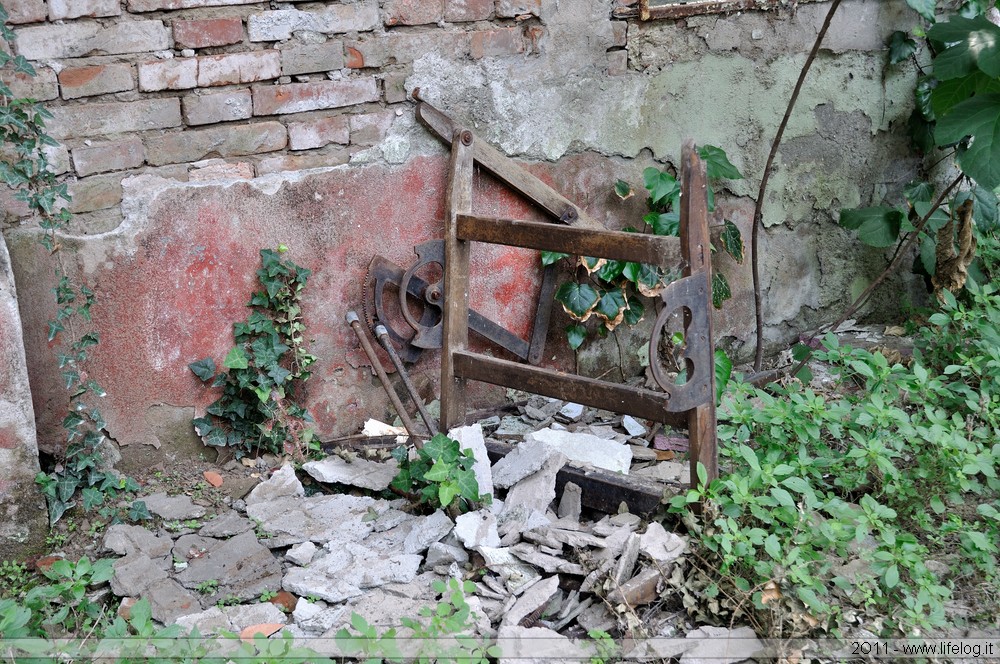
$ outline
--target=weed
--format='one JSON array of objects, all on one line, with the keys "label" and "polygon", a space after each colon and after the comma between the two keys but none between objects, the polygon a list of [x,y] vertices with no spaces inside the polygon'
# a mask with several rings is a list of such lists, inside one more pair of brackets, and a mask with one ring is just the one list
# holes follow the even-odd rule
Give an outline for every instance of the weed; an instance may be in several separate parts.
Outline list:
[{"label": "weed", "polygon": [[393,456],[399,464],[399,472],[392,482],[392,488],[417,498],[420,503],[428,504],[432,509],[447,508],[453,504],[459,513],[467,511],[476,503],[483,501],[490,502],[493,496],[480,496],[478,484],[473,469],[475,459],[470,450],[460,450],[459,442],[439,433],[418,450],[418,458],[411,461],[407,447],[400,447],[393,451]]},{"label": "weed", "polygon": [[261,593],[259,600],[261,602],[268,602],[277,596],[277,591],[266,590]]},{"label": "weed", "polygon": [[213,579],[214,580],[207,580],[199,584],[195,588],[195,590],[200,593],[206,595],[214,594],[218,590],[219,582]]}]

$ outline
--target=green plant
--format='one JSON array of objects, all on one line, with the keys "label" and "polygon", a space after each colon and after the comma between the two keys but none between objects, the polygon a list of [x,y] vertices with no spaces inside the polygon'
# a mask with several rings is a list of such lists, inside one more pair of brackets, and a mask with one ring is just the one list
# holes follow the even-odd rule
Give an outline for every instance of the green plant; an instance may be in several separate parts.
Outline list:
[{"label": "green plant", "polygon": [[45,628],[61,627],[68,633],[90,630],[103,613],[103,606],[87,597],[87,591],[92,586],[107,582],[113,575],[112,560],[106,559],[92,562],[85,557],[74,563],[68,560],[58,560],[41,573],[53,583],[33,587],[24,597],[23,606],[33,614],[27,625],[38,634]]},{"label": "green plant", "polygon": [[[996,470],[1000,462],[1000,393],[992,379],[1000,365],[1000,298],[995,287],[970,284],[967,304],[945,292],[941,310],[922,331],[911,365],[890,364],[882,354],[840,345],[836,337],[828,334],[815,358],[827,363],[839,382],[837,393],[820,394],[795,381],[762,389],[736,381],[722,402],[719,430],[720,454],[729,471],[707,487],[703,469],[699,469],[700,486],[672,499],[671,510],[682,515],[702,547],[689,572],[700,592],[692,604],[712,602],[716,619],[739,612],[756,620],[761,633],[798,636],[818,629],[836,634],[844,625],[865,616],[886,636],[912,633],[944,625],[944,603],[956,593],[979,595],[985,613],[994,599],[981,591],[999,582],[996,541],[1000,541],[1000,482]],[[927,561],[951,562],[948,581],[941,579]],[[686,511],[691,504],[703,505],[700,517]],[[848,562],[861,566],[857,574],[845,574]]]},{"label": "green plant", "polygon": [[219,582],[213,579],[214,580],[207,580],[197,585],[194,589],[198,592],[205,595],[214,594],[218,590]]},{"label": "green plant", "polygon": [[619,649],[617,645],[610,635],[606,631],[598,629],[590,629],[587,634],[592,641],[596,649],[595,655],[590,658],[590,664],[606,664],[606,662],[615,661],[619,653]]},{"label": "green plant", "polygon": [[256,273],[262,289],[253,295],[248,305],[253,310],[246,320],[234,325],[235,345],[223,360],[224,371],[217,375],[214,359],[208,358],[189,364],[190,369],[199,379],[223,390],[222,396],[207,408],[207,416],[192,421],[197,433],[207,445],[235,447],[238,456],[257,449],[274,453],[288,453],[302,459],[312,443],[313,431],[305,426],[312,420],[305,408],[295,401],[296,387],[310,377],[309,368],[317,359],[306,351],[305,326],[302,320],[301,297],[311,271],[281,257],[287,248],[282,245],[277,250],[263,249],[260,253],[262,265]]},{"label": "green plant", "polygon": [[434,509],[452,506],[459,512],[469,511],[477,503],[491,500],[492,496],[481,496],[473,468],[475,458],[470,450],[461,450],[459,442],[439,433],[417,450],[417,458],[411,460],[407,447],[396,448],[392,453],[399,465],[399,471],[391,485],[393,489],[412,497]]},{"label": "green plant", "polygon": [[35,578],[33,574],[29,572],[27,565],[23,562],[7,560],[2,560],[0,563],[0,596],[7,597],[18,597],[24,594],[35,582]]},{"label": "green plant", "polygon": [[259,600],[261,602],[268,602],[277,596],[277,591],[266,590],[261,593]]},{"label": "green plant", "polygon": [[[565,329],[570,348],[577,350],[590,334],[584,323],[593,316],[602,323],[596,330],[602,337],[624,322],[631,326],[637,324],[645,314],[644,298],[655,297],[671,282],[680,277],[679,273],[669,273],[654,265],[578,256],[576,266],[579,277],[563,283],[556,292],[555,298],[574,322]],[[680,229],[679,201],[682,187],[669,171],[649,167],[643,173],[649,211],[643,218],[643,231],[662,236],[678,236]],[[709,180],[739,179],[743,177],[722,149],[707,144],[697,150],[705,163]],[[741,234],[734,223],[726,220],[720,238],[722,247],[740,263],[743,259],[743,244]],[[732,294],[724,274],[718,273],[713,276],[713,303],[717,308]],[[615,192],[623,200],[634,195],[632,186],[619,179],[615,184]],[[542,264],[546,266],[571,256],[560,252],[542,252]],[[708,188],[709,209],[714,210],[714,192]],[[623,229],[628,232],[641,232],[632,226]]]}]

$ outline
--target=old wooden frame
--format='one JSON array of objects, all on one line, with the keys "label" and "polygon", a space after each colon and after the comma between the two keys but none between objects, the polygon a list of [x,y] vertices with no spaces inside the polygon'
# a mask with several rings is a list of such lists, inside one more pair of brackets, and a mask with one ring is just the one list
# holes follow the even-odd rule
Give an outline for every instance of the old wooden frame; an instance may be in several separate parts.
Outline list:
[{"label": "old wooden frame", "polygon": [[[534,367],[471,352],[468,348],[469,281],[469,243],[474,241],[660,265],[669,268],[677,249],[678,238],[600,230],[574,206],[525,171],[517,189],[538,190],[545,209],[564,212],[559,216],[571,226],[480,217],[471,214],[474,164],[486,159],[489,168],[509,182],[509,161],[466,129],[453,126],[445,221],[444,332],[441,384],[441,427],[443,431],[464,424],[466,411],[465,382],[473,380],[568,400],[689,429],[692,485],[697,482],[697,464],[704,464],[710,480],[717,476],[717,464],[714,368],[700,361],[695,369],[701,381],[700,400],[692,406],[688,397],[682,410],[673,406],[670,393],[636,388]],[[711,317],[705,314],[711,306],[711,248],[708,229],[705,168],[691,141],[683,148],[680,251],[685,262],[684,277],[670,286],[682,286],[686,278],[698,283],[699,301],[685,305],[685,327],[691,320],[691,308],[700,308],[701,329],[687,340],[688,346],[699,346],[700,358],[712,357]],[[651,358],[655,358],[657,334],[653,335]],[[426,114],[426,104],[421,104],[420,115]]]},{"label": "old wooden frame", "polygon": [[[785,7],[779,0],[689,0],[682,2],[675,0],[666,4],[659,3],[655,0],[639,0],[638,9],[638,15],[641,20],[674,19],[679,19],[697,15],[720,13],[730,13],[754,10],[762,11],[778,9]],[[800,3],[807,2],[818,2],[823,0],[796,0]]]}]

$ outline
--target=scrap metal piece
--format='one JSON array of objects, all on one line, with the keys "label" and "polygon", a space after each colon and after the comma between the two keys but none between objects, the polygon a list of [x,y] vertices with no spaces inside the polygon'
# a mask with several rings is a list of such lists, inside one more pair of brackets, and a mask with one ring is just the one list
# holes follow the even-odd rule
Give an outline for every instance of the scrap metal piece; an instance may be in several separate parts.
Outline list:
[{"label": "scrap metal piece", "polygon": [[[673,412],[686,411],[713,398],[710,392],[714,364],[713,351],[709,336],[710,313],[705,303],[711,296],[708,271],[700,271],[670,283],[660,295],[664,305],[654,324],[649,344],[650,370],[655,381],[667,394],[667,408]],[[687,381],[680,385],[665,372],[659,359],[659,343],[669,318],[679,310],[683,310],[684,328],[684,345],[682,354],[685,364]]]},{"label": "scrap metal piece", "polygon": [[[400,333],[392,324],[390,314],[385,310],[386,286],[393,286],[399,289],[405,270],[383,256],[374,256],[370,264],[365,279],[363,303],[367,321],[370,327],[380,324],[386,325],[391,341],[400,347],[399,354],[405,362],[412,363],[418,361],[423,349],[411,344],[412,333],[406,336]],[[440,322],[441,308],[425,307],[418,324],[424,327],[431,327]],[[412,297],[419,298],[427,283],[415,276],[409,280],[408,291]]]},{"label": "scrap metal piece", "polygon": [[[418,258],[403,274],[399,287],[399,304],[402,315],[406,322],[416,333],[409,342],[418,348],[431,349],[440,348],[442,344],[442,328],[440,319],[435,325],[430,327],[423,325],[414,318],[409,307],[409,293],[415,273],[427,265],[437,264],[444,268],[444,242],[439,240],[431,240],[415,246],[414,250]],[[442,308],[443,298],[443,281],[440,279],[433,283],[424,283],[422,287],[416,287],[417,298],[424,301],[426,307]]]},{"label": "scrap metal piece", "polygon": [[391,341],[387,328],[380,324],[375,329],[376,336],[388,354],[411,398],[414,402],[421,417],[432,436],[438,433],[437,425],[424,406],[402,362]]},{"label": "scrap metal piece", "polygon": [[[408,434],[412,437],[417,435],[417,428],[407,413],[391,384],[385,371],[361,324],[357,312],[350,311],[346,314],[345,319],[355,332],[378,377],[401,421]],[[423,445],[418,439],[414,438],[416,445],[419,449]]]}]

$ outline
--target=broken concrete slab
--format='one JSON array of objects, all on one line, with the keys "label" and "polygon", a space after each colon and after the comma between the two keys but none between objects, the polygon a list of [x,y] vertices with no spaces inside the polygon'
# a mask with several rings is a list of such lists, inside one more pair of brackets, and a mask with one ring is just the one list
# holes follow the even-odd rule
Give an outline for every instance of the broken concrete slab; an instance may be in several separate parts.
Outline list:
[{"label": "broken concrete slab", "polygon": [[542,577],[533,567],[524,563],[519,559],[507,548],[497,548],[482,546],[477,550],[484,559],[486,567],[500,576],[509,592],[516,594]]},{"label": "broken concrete slab", "polygon": [[524,591],[511,608],[503,617],[500,627],[520,625],[524,619],[538,612],[548,603],[558,590],[560,580],[558,576],[553,576],[535,583]]},{"label": "broken concrete slab", "polygon": [[195,504],[189,496],[182,495],[170,496],[163,492],[159,492],[142,498],[150,512],[168,521],[192,519],[200,518],[206,514],[206,508]]},{"label": "broken concrete slab", "polygon": [[641,537],[633,532],[626,541],[625,545],[612,574],[612,579],[615,585],[619,586],[632,577],[634,569],[639,557],[641,542]]},{"label": "broken concrete slab", "polygon": [[659,597],[661,582],[665,579],[657,568],[644,568],[636,576],[617,587],[613,588],[607,597],[608,601],[614,604],[624,604],[630,607],[641,606],[651,603]]},{"label": "broken concrete slab", "polygon": [[110,581],[111,588],[115,595],[122,597],[137,597],[144,594],[151,584],[168,577],[164,562],[166,558],[153,560],[146,555],[138,552],[126,556],[113,563],[114,573]]},{"label": "broken concrete slab", "polygon": [[274,472],[268,480],[255,486],[245,500],[247,506],[271,502],[281,498],[292,497],[303,497],[305,492],[303,486],[296,476],[294,468],[290,464],[286,464]]},{"label": "broken concrete slab", "polygon": [[269,546],[289,546],[305,541],[323,543],[333,540],[349,542],[359,542],[373,530],[373,522],[367,519],[370,509],[377,511],[390,509],[389,503],[364,496],[330,495],[305,498],[289,497],[249,504],[247,508],[247,516],[258,522],[259,528],[270,536],[264,543]]},{"label": "broken concrete slab", "polygon": [[519,481],[509,490],[505,499],[503,510],[498,517],[498,530],[501,535],[520,530],[524,531],[533,512],[544,514],[555,497],[555,483],[558,472],[566,462],[566,457],[560,453],[547,457],[539,470]]},{"label": "broken concrete slab", "polygon": [[259,602],[255,603],[231,606],[223,608],[223,613],[233,627],[233,631],[239,632],[248,627],[259,624],[283,624],[288,622],[286,614],[277,606],[269,602]]},{"label": "broken concrete slab", "polygon": [[300,596],[312,596],[335,603],[362,595],[362,589],[376,587],[395,582],[407,582],[416,577],[418,569],[423,560],[421,555],[399,553],[387,555],[349,541],[346,545],[339,545],[324,556],[313,562],[307,567],[289,569],[281,581],[283,588]]},{"label": "broken concrete slab", "polygon": [[201,611],[202,607],[198,596],[182,587],[176,580],[167,578],[159,580],[149,585],[143,593],[143,596],[148,598],[153,619],[166,625],[172,624],[183,615]]},{"label": "broken concrete slab", "polygon": [[585,410],[585,406],[573,402],[569,402],[562,406],[556,415],[556,417],[565,422],[577,422],[583,417]]},{"label": "broken concrete slab", "polygon": [[242,516],[234,510],[229,510],[218,515],[199,529],[198,534],[207,537],[221,538],[234,536],[253,529],[253,522]]},{"label": "broken concrete slab", "polygon": [[582,510],[582,488],[573,482],[567,482],[564,486],[557,512],[559,518],[579,521]]},{"label": "broken concrete slab", "polygon": [[645,468],[635,470],[632,474],[636,477],[646,478],[665,483],[679,483],[688,484],[690,480],[690,469],[688,464],[671,461],[663,461],[651,465]]},{"label": "broken concrete slab", "polygon": [[492,482],[498,488],[508,488],[525,478],[539,471],[548,459],[558,454],[557,450],[543,442],[527,440],[518,444],[505,456],[492,466]]},{"label": "broken concrete slab", "polygon": [[348,461],[339,456],[330,456],[321,460],[307,462],[301,467],[318,482],[343,484],[376,491],[382,491],[387,489],[399,471],[397,462],[393,459],[384,463],[358,458]]},{"label": "broken concrete slab", "polygon": [[429,516],[415,518],[410,530],[403,542],[403,553],[412,554],[422,554],[432,544],[439,541],[450,533],[455,525],[443,510],[438,510]]},{"label": "broken concrete slab", "polygon": [[648,432],[647,427],[630,415],[624,415],[622,418],[622,426],[631,437],[644,437]]},{"label": "broken concrete slab", "polygon": [[264,591],[278,591],[281,587],[281,565],[268,548],[262,545],[250,531],[224,541],[220,541],[203,555],[190,560],[188,567],[177,575],[178,582],[187,588],[195,588],[207,582],[217,581],[217,592],[211,597],[217,599],[232,597],[242,600],[258,598]]},{"label": "broken concrete slab", "polygon": [[536,429],[534,425],[524,421],[521,417],[508,415],[502,418],[499,425],[493,433],[492,436],[500,440],[522,440],[524,436]]},{"label": "broken concrete slab", "polygon": [[336,626],[343,625],[345,620],[350,621],[351,607],[345,604],[332,607],[321,601],[312,602],[300,601],[293,613],[295,624],[306,634],[317,636],[321,635]]},{"label": "broken concrete slab", "polygon": [[631,448],[627,445],[597,437],[590,434],[561,431],[548,428],[528,434],[526,440],[541,441],[564,454],[573,464],[585,464],[628,475],[632,459]]},{"label": "broken concrete slab", "polygon": [[477,511],[465,513],[456,518],[454,533],[465,547],[470,550],[481,546],[500,547],[500,539],[497,528],[497,520],[494,514],[485,508]]},{"label": "broken concrete slab", "polygon": [[117,524],[107,529],[102,544],[103,549],[121,556],[137,553],[143,554],[150,558],[161,558],[169,554],[173,543],[169,537],[160,537],[140,526],[125,524]]},{"label": "broken concrete slab", "polygon": [[210,550],[216,547],[222,541],[214,538],[205,537],[191,533],[179,536],[173,543],[173,546],[170,552],[174,561],[186,562],[203,556]]},{"label": "broken concrete slab", "polygon": [[542,552],[532,545],[525,543],[520,543],[510,547],[511,552],[519,559],[538,568],[547,573],[560,573],[578,576],[584,576],[586,573],[582,565],[571,562],[561,557]]},{"label": "broken concrete slab", "polygon": [[499,628],[497,639],[497,645],[501,653],[498,659],[499,664],[533,664],[537,663],[554,664],[570,664],[588,660],[594,654],[593,650],[545,627],[522,627],[510,625]]},{"label": "broken concrete slab", "polygon": [[233,631],[232,624],[220,607],[213,606],[203,611],[179,616],[174,623],[183,628],[185,632],[189,632],[193,628],[197,629],[200,636],[215,636],[224,631]]},{"label": "broken concrete slab", "polygon": [[425,567],[432,568],[446,567],[453,563],[457,563],[463,565],[469,561],[469,556],[465,549],[440,542],[435,542],[428,548],[425,561]]},{"label": "broken concrete slab", "polygon": [[460,450],[464,451],[468,450],[472,453],[475,459],[473,470],[478,484],[480,497],[494,494],[494,482],[482,428],[478,423],[468,426],[460,427],[450,430],[447,436],[459,442]]}]

